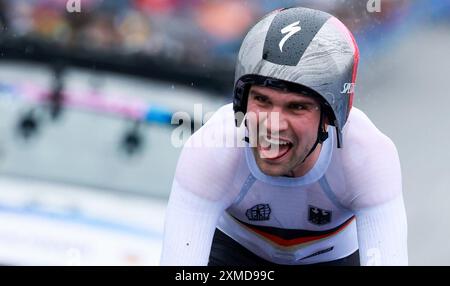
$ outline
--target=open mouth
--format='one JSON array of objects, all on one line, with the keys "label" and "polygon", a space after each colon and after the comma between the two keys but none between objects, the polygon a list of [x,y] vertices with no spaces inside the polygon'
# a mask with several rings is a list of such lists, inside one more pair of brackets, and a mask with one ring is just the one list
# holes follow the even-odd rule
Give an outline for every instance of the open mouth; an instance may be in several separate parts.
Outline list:
[{"label": "open mouth", "polygon": [[258,144],[258,151],[261,158],[268,160],[279,160],[286,156],[293,147],[293,143],[289,141],[282,139],[265,138],[261,138],[260,144]]}]

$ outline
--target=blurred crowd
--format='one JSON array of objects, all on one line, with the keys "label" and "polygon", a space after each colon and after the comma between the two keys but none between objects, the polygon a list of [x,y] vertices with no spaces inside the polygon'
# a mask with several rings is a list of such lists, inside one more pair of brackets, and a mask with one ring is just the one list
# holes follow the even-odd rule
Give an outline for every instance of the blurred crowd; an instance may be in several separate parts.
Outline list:
[{"label": "blurred crowd", "polygon": [[[196,62],[199,58],[234,57],[243,36],[252,24],[263,15],[270,11],[278,8],[302,5],[321,9],[336,15],[355,32],[361,31],[367,26],[382,22],[392,16],[392,12],[407,6],[408,0],[384,1],[381,13],[367,13],[366,1],[352,0],[339,0],[335,1],[315,0],[300,1],[288,0],[277,1],[263,0],[229,0],[225,1],[213,0],[116,0],[112,1],[102,0],[0,0],[0,23],[2,23],[2,34],[7,33],[15,37],[29,37],[58,43],[68,48],[78,48],[98,49],[126,53],[141,53],[160,56],[176,61],[180,60]],[[80,12],[68,12],[66,5],[79,2]]]}]

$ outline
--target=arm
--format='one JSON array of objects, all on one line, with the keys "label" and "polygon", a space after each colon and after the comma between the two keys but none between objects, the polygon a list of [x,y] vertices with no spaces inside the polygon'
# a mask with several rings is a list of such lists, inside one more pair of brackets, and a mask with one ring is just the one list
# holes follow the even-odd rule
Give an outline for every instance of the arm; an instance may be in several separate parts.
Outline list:
[{"label": "arm", "polygon": [[222,125],[229,125],[234,128],[234,114],[231,105],[227,105],[218,110],[213,117],[193,135],[189,139],[182,151],[179,159],[166,214],[162,253],[160,265],[207,265],[214,232],[219,219],[224,210],[233,202],[239,190],[231,187],[236,171],[236,166],[239,161],[239,153],[236,148],[224,147],[211,147],[199,146],[195,144],[196,140],[207,140],[211,138],[221,130],[227,130]]},{"label": "arm", "polygon": [[407,221],[402,192],[400,164],[395,146],[389,139],[385,138],[376,144],[378,157],[372,155],[370,161],[363,166],[369,172],[363,172],[353,181],[357,182],[359,192],[355,196],[352,204],[356,217],[358,239],[361,263],[362,266],[375,265],[408,265],[407,242]]},{"label": "arm", "polygon": [[214,201],[202,198],[195,194],[186,190],[175,181],[174,182],[167,209],[166,216],[163,247],[160,265],[207,265],[214,232],[219,218],[225,207],[221,201]]},{"label": "arm", "polygon": [[361,263],[362,266],[392,265],[408,265],[407,240],[407,223],[405,210],[402,195],[400,195],[390,201],[378,206],[366,208],[356,211],[356,218],[359,248]]},{"label": "arm", "polygon": [[361,265],[408,265],[407,242],[407,222],[402,191],[402,180],[400,162],[397,150],[393,142],[385,135],[380,132],[361,111],[355,110],[347,130],[347,134],[351,148],[343,153],[343,158],[346,180],[347,192],[345,196],[347,205],[356,215],[357,230],[360,253]]}]

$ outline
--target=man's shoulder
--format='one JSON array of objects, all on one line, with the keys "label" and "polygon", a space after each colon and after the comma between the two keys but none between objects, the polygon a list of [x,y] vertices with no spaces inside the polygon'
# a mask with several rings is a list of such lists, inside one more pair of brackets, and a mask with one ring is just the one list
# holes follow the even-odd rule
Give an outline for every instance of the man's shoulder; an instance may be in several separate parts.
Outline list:
[{"label": "man's shoulder", "polygon": [[378,129],[375,125],[363,111],[353,106],[346,124],[344,128],[344,147],[342,151],[345,153],[358,153],[362,156],[367,156],[374,155],[372,151],[376,150],[380,151],[382,149],[396,150],[395,144],[393,142],[388,136]]},{"label": "man's shoulder", "polygon": [[396,147],[390,138],[381,132],[372,122],[363,111],[353,107],[344,130],[344,144],[343,148],[338,150],[340,154],[341,161],[340,161],[346,182],[346,201],[349,206],[356,209],[376,205],[389,200],[401,193],[401,178],[400,161]]},{"label": "man's shoulder", "polygon": [[197,133],[201,133],[206,131],[211,132],[209,131],[225,130],[225,128],[231,130],[231,127],[234,127],[234,118],[233,107],[231,103],[224,105],[220,107],[215,111],[205,114],[203,120],[203,124],[200,129],[194,132],[193,136],[198,135]]},{"label": "man's shoulder", "polygon": [[228,103],[228,104],[223,105],[216,110],[218,111],[215,111],[210,119],[208,119],[208,122],[217,118],[226,119],[230,120],[230,119],[234,118],[233,105],[232,103]]},{"label": "man's shoulder", "polygon": [[197,131],[191,136],[184,146],[177,164],[176,178],[177,182],[185,188],[204,197],[216,200],[225,195],[223,194],[228,190],[227,198],[236,194],[229,191],[230,187],[229,184],[233,181],[240,162],[243,157],[243,148],[238,148],[233,144],[225,140],[225,135],[232,132],[237,129],[234,125],[232,106],[226,105],[218,109],[212,117]]},{"label": "man's shoulder", "polygon": [[206,116],[205,120],[206,122],[196,131],[192,135],[186,143],[185,147],[216,147],[220,149],[221,147],[232,148],[238,146],[239,135],[242,135],[235,126],[235,119],[232,104],[225,104],[216,111]]},{"label": "man's shoulder", "polygon": [[244,146],[239,138],[241,137],[234,124],[234,116],[232,104],[226,104],[218,109],[207,121],[204,125],[191,136],[183,147],[182,157],[189,157],[190,160],[202,161],[208,172],[220,171],[221,173],[229,171],[232,171],[240,157],[242,157],[243,151],[240,147]]},{"label": "man's shoulder", "polygon": [[209,117],[205,123],[205,125],[214,125],[216,129],[217,128],[221,128],[220,130],[225,132],[227,130],[234,130],[235,126],[235,120],[233,108],[233,104],[229,103],[224,105],[219,108]]}]

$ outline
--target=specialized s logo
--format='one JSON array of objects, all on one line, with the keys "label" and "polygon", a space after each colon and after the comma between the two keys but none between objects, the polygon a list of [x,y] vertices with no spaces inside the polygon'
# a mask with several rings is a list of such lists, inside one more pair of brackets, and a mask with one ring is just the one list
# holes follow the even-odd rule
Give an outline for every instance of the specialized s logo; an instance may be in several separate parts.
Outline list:
[{"label": "specialized s logo", "polygon": [[354,93],[355,85],[355,83],[345,83],[343,87],[343,91],[342,89],[341,94],[347,94]]},{"label": "specialized s logo", "polygon": [[297,25],[299,25],[300,21],[297,21],[281,29],[281,33],[284,34],[288,34],[284,36],[279,43],[279,47],[281,52],[283,52],[283,47],[286,41],[293,35],[301,30],[301,27]]},{"label": "specialized s logo", "polygon": [[247,210],[246,213],[247,218],[252,221],[260,221],[269,220],[271,211],[269,204],[258,204]]}]

